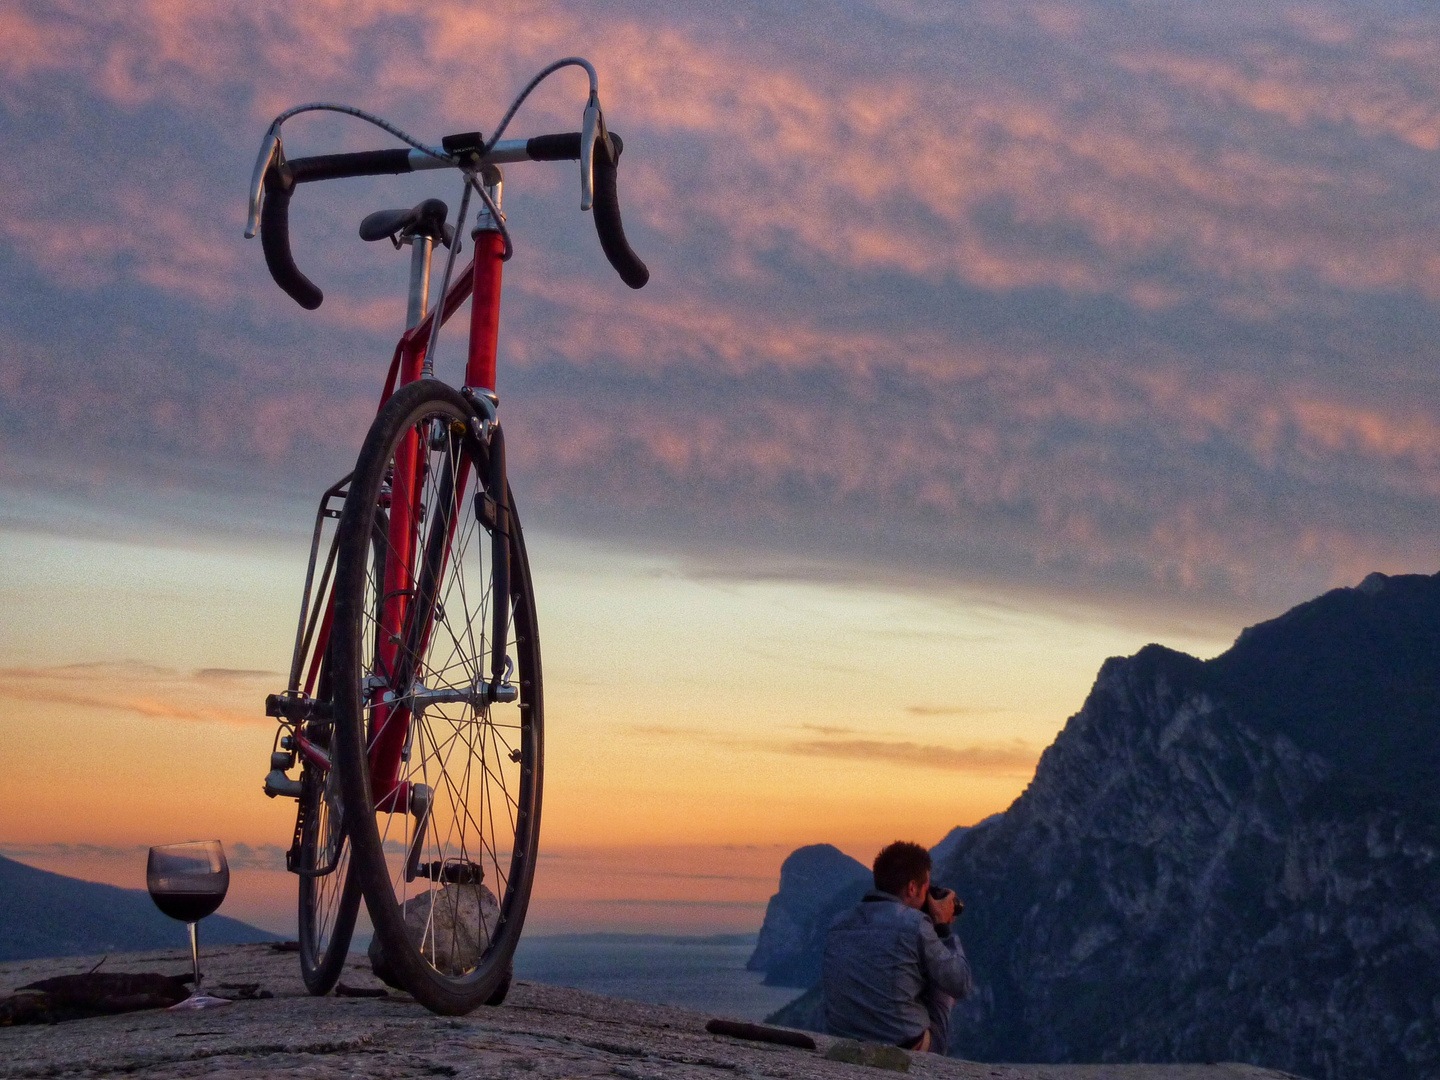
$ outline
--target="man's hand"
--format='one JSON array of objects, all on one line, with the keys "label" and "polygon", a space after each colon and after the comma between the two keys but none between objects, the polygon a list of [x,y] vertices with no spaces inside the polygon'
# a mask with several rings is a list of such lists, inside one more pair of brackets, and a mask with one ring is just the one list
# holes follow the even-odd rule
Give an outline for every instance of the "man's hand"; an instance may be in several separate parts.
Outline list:
[{"label": "man's hand", "polygon": [[937,925],[949,925],[955,917],[956,899],[953,891],[932,886],[929,890],[925,902],[925,911]]}]

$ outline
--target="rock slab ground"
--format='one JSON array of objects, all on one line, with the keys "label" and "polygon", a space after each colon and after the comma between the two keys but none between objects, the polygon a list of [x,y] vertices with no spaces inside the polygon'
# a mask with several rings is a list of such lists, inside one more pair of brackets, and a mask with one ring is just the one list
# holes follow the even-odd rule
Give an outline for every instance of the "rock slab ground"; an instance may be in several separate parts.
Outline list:
[{"label": "rock slab ground", "polygon": [[[405,995],[312,998],[303,991],[296,955],[277,952],[267,945],[217,947],[205,951],[202,962],[207,990],[258,984],[275,995],[197,1014],[149,1011],[48,1025],[0,1028],[0,1077],[26,1078],[131,1076],[231,1080],[265,1077],[302,1077],[312,1080],[449,1076],[525,1080],[601,1077],[628,1080],[858,1080],[888,1075],[874,1068],[825,1059],[834,1041],[817,1035],[818,1051],[746,1042],[705,1032],[706,1015],[676,1008],[635,1003],[570,989],[517,981],[504,1005],[459,1018],[433,1016]],[[938,1080],[1282,1080],[1287,1074],[1245,1065],[1000,1065],[911,1054],[909,1075]],[[100,957],[19,961],[0,964],[0,993],[48,977],[88,970]],[[188,954],[176,950],[110,956],[101,970],[181,974],[188,970]],[[357,956],[341,982],[359,989],[379,989],[365,959]]]}]

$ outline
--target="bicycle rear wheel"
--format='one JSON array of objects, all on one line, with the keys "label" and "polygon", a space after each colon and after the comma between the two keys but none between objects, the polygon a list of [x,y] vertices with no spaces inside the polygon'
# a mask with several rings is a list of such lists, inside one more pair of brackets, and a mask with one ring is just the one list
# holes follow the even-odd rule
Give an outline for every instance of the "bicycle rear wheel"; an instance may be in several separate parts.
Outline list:
[{"label": "bicycle rear wheel", "polygon": [[[543,747],[543,710],[535,607],[521,532],[507,494],[497,501],[482,481],[491,473],[491,445],[480,440],[463,396],[428,378],[398,390],[377,417],[362,448],[339,526],[332,639],[336,764],[345,801],[352,865],[366,900],[385,964],[396,981],[433,1011],[459,1015],[492,998],[506,981],[528,904],[538,843]],[[373,558],[369,542],[387,508],[385,558]]]},{"label": "bicycle rear wheel", "polygon": [[[298,943],[303,982],[312,996],[326,995],[339,979],[348,952],[362,895],[358,878],[350,872],[350,846],[344,823],[344,803],[338,769],[307,760],[302,770],[298,834]],[[300,733],[334,759],[333,714],[331,719],[316,717],[305,722]],[[371,537],[371,555],[378,573],[382,571],[388,519],[380,508]],[[320,670],[319,700],[333,702],[332,665],[327,657]]]},{"label": "bicycle rear wheel", "polygon": [[301,775],[300,869],[298,931],[302,977],[309,993],[319,996],[328,993],[339,979],[349,947],[361,897],[358,880],[350,872],[350,846],[343,833],[343,808],[336,769],[323,770],[307,763]]}]

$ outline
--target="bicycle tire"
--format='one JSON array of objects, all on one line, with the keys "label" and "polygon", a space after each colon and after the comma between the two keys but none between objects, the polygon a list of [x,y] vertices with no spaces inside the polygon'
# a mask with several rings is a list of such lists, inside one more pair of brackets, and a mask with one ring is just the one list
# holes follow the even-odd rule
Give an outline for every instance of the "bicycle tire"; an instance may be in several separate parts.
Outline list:
[{"label": "bicycle tire", "polygon": [[[298,913],[297,920],[299,953],[303,983],[313,996],[326,995],[340,978],[348,952],[361,899],[359,880],[350,873],[349,842],[344,830],[343,800],[337,771],[306,762],[301,775]],[[333,720],[317,719],[306,722],[303,731],[311,741],[333,752]],[[381,509],[372,532],[371,557],[378,573],[383,557],[388,519]],[[334,698],[331,666],[328,655],[321,666],[318,691],[319,700],[329,703]],[[331,873],[321,875],[314,873],[334,863]]]},{"label": "bicycle tire", "polygon": [[[343,812],[338,791],[338,777],[334,769],[322,770],[307,764],[301,773],[301,825],[298,933],[302,978],[309,993],[318,997],[328,993],[339,979],[348,952],[361,897],[358,879],[350,872],[350,847],[343,833]],[[328,875],[311,876],[312,872],[333,862],[335,867]]]},{"label": "bicycle tire", "polygon": [[[489,476],[490,448],[477,437],[470,407],[456,390],[429,378],[397,390],[377,416],[362,447],[339,524],[332,643],[336,761],[345,801],[353,871],[364,895],[385,964],[397,983],[434,1012],[463,1015],[496,995],[506,980],[528,907],[538,845],[543,767],[543,702],[535,606],[524,543],[507,484],[503,504],[488,498],[480,479]],[[389,738],[387,694],[415,703],[415,694],[468,695],[464,700],[430,703],[413,713],[396,779],[413,786],[374,792],[369,750],[371,738]],[[503,583],[508,565],[510,602],[499,656],[514,661],[516,698],[508,703],[477,696],[497,666],[492,602],[497,574]],[[407,536],[387,537],[382,573],[367,550],[377,514],[408,501],[417,509]],[[407,605],[403,633],[384,633],[374,613],[388,603]],[[423,831],[410,811],[418,784],[432,793]],[[416,675],[408,687],[393,687],[404,680],[407,667]],[[411,803],[395,805],[404,789]]]}]

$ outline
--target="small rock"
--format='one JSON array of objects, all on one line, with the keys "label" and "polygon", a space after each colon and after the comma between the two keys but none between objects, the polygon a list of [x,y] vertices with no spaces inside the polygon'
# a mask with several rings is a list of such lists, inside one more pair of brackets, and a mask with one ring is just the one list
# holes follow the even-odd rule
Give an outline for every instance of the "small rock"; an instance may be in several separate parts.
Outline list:
[{"label": "small rock", "polygon": [[[458,975],[474,968],[490,940],[490,936],[499,918],[499,904],[491,890],[482,884],[447,884],[436,890],[430,890],[404,902],[402,909],[410,938],[439,971],[452,975]],[[373,973],[389,985],[403,990],[388,966],[378,933],[372,939],[368,952]]]},{"label": "small rock", "polygon": [[0,999],[0,1026],[47,1022],[50,1008],[50,996],[42,991],[21,991]]},{"label": "small rock", "polygon": [[898,1047],[847,1040],[838,1040],[823,1056],[828,1060],[867,1066],[899,1072],[908,1072],[911,1063],[909,1053]]},{"label": "small rock", "polygon": [[334,991],[335,995],[341,997],[370,998],[385,998],[390,996],[385,989],[377,987],[370,988],[354,987],[341,981],[336,984]]},{"label": "small rock", "polygon": [[266,989],[262,989],[259,983],[227,983],[218,983],[216,989],[227,992],[223,995],[236,1000],[262,1000],[272,998],[274,993]]}]

